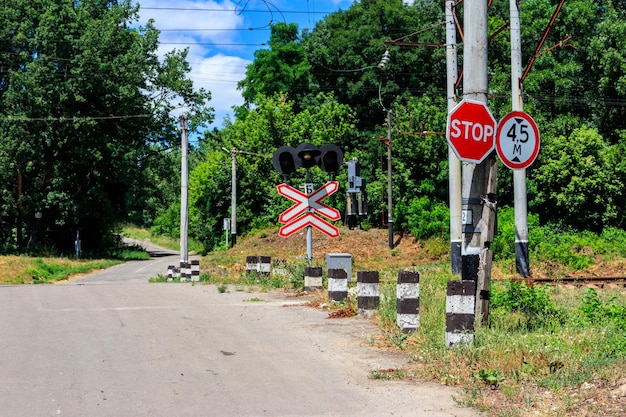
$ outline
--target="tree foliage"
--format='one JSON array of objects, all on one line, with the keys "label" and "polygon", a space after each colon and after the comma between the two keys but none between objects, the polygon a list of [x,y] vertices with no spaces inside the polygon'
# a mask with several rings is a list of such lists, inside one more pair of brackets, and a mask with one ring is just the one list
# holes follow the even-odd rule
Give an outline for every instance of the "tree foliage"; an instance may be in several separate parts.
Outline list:
[{"label": "tree foliage", "polygon": [[24,246],[26,234],[31,248],[41,243],[64,249],[73,246],[75,231],[80,230],[84,248],[93,248],[105,239],[115,224],[123,221],[146,190],[144,172],[149,156],[158,154],[158,148],[169,145],[177,135],[177,120],[171,116],[175,97],[189,107],[195,129],[210,119],[210,110],[205,104],[211,95],[204,91],[194,91],[191,81],[184,77],[190,68],[185,60],[187,51],[172,51],[161,63],[157,57],[158,32],[150,22],[144,28],[131,28],[139,10],[127,1],[102,1],[90,0],[75,2],[8,0],[0,6],[0,127],[3,137],[0,143],[1,185],[0,215],[4,235],[18,247]]}]

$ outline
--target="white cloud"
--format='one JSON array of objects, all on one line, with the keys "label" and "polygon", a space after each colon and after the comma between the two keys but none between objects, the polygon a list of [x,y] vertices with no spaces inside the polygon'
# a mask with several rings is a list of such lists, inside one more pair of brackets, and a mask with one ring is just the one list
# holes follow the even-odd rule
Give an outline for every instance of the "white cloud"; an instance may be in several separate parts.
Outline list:
[{"label": "white cloud", "polygon": [[194,82],[194,86],[198,88],[204,88],[212,93],[212,98],[209,104],[216,110],[216,115],[214,125],[220,127],[226,114],[232,115],[231,106],[244,104],[241,93],[237,88],[237,83],[245,77],[245,70],[250,61],[234,56],[228,56],[220,54],[205,58],[196,63],[194,58],[189,59],[192,66],[190,77]]},{"label": "white cloud", "polygon": [[243,104],[243,100],[236,84],[245,77],[245,70],[250,61],[234,55],[226,55],[225,52],[234,54],[241,51],[237,46],[238,30],[246,26],[242,15],[234,12],[238,6],[231,1],[201,1],[181,0],[174,2],[154,0],[140,0],[140,24],[145,24],[153,18],[155,27],[160,30],[158,55],[162,57],[174,49],[181,50],[189,48],[187,60],[193,68],[188,75],[196,88],[203,88],[211,92],[212,98],[209,105],[215,109],[215,116],[214,126],[220,127],[225,116],[232,113],[231,106]]}]

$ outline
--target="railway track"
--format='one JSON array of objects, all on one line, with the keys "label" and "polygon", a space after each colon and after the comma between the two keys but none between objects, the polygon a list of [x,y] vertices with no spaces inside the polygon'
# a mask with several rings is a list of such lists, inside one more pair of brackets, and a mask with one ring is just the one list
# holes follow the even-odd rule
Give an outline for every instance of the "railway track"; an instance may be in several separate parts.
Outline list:
[{"label": "railway track", "polygon": [[519,282],[524,282],[536,284],[553,284],[560,285],[583,286],[595,286],[601,288],[605,286],[619,286],[626,287],[626,277],[569,277],[547,278],[543,277],[541,278],[513,278],[512,281]]}]

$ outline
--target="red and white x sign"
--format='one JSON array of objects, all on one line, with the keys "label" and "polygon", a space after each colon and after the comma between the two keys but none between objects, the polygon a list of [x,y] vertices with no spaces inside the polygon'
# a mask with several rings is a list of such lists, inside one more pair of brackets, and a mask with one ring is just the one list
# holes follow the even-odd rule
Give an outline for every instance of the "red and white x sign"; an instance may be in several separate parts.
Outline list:
[{"label": "red and white x sign", "polygon": [[333,238],[339,235],[338,228],[313,214],[317,213],[331,220],[339,220],[341,216],[339,211],[323,203],[323,199],[337,191],[338,187],[338,182],[334,181],[329,181],[322,187],[310,194],[306,194],[286,184],[281,184],[276,187],[280,194],[297,203],[293,206],[282,213],[279,218],[280,223],[286,223],[280,230],[279,235],[283,237],[289,236],[307,226],[312,226]]}]

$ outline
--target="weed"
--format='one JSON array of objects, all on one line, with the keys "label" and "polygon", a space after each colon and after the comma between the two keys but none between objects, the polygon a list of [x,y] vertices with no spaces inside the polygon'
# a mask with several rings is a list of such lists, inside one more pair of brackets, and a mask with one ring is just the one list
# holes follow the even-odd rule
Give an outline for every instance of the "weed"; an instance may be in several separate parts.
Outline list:
[{"label": "weed", "polygon": [[153,277],[149,278],[149,283],[159,283],[168,282],[168,277],[162,274],[159,274],[155,277]]},{"label": "weed", "polygon": [[266,301],[262,299],[257,297],[252,297],[252,298],[244,300],[246,302],[263,302]]},{"label": "weed", "polygon": [[407,346],[406,342],[410,334],[404,333],[403,332],[399,330],[391,335],[387,335],[389,336],[390,343],[400,348],[401,349],[405,349]]},{"label": "weed", "polygon": [[225,284],[222,284],[218,285],[217,289],[219,293],[226,293],[228,290],[228,286]]},{"label": "weed", "polygon": [[481,369],[480,371],[474,374],[474,377],[479,379],[484,383],[492,388],[498,388],[499,383],[503,382],[505,378],[496,370]]},{"label": "weed", "polygon": [[374,371],[370,372],[368,376],[369,379],[380,380],[387,380],[402,379],[407,376],[405,372],[401,369],[393,368],[387,369],[381,369]]}]

